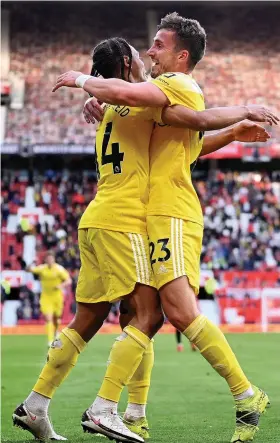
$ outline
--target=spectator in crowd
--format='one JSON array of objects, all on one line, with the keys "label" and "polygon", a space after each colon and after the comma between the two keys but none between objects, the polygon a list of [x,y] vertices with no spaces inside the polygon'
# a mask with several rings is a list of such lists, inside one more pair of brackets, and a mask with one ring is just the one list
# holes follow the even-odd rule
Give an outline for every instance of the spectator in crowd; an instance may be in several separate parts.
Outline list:
[{"label": "spectator in crowd", "polygon": [[57,239],[56,235],[54,231],[48,229],[48,230],[43,236],[43,243],[45,248],[49,250],[50,250],[56,246],[57,244]]},{"label": "spectator in crowd", "polygon": [[42,200],[44,205],[47,210],[49,210],[51,202],[52,197],[50,192],[44,187],[42,189]]},{"label": "spectator in crowd", "polygon": [[19,320],[38,320],[40,316],[40,308],[39,295],[33,292],[30,285],[23,285],[20,289],[19,293],[19,297],[22,302],[21,306],[17,309],[17,316]]},{"label": "spectator in crowd", "polygon": [[9,209],[8,200],[7,198],[3,198],[2,196],[1,208],[2,220],[2,224],[6,224],[10,213]]},{"label": "spectator in crowd", "polygon": [[226,173],[216,171],[215,176],[211,179],[205,182],[200,181],[196,183],[198,194],[204,210],[205,229],[204,233],[202,257],[202,269],[226,269],[257,270],[276,269],[280,264],[276,246],[280,236],[280,203],[275,194],[268,174],[257,174],[250,173],[244,175],[230,172]]}]

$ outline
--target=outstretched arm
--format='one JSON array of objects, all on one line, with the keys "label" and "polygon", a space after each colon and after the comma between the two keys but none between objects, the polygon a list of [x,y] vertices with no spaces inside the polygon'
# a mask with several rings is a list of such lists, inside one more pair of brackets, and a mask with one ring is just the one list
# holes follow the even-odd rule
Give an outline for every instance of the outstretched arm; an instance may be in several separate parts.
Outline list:
[{"label": "outstretched arm", "polygon": [[277,124],[279,118],[273,114],[270,110],[262,106],[256,105],[225,107],[212,108],[202,111],[196,111],[181,105],[165,107],[162,112],[162,119],[164,123],[176,127],[183,127],[199,131],[218,130],[232,125],[246,119],[261,122],[266,122],[270,124]]},{"label": "outstretched arm", "polygon": [[146,107],[163,107],[169,104],[169,101],[165,94],[156,86],[149,82],[135,83],[130,83],[120,79],[102,79],[85,75],[80,72],[70,71],[59,76],[55,85],[52,91],[54,92],[62,86],[73,87],[82,87],[87,92],[98,100],[109,104],[124,105],[135,107],[141,106]]},{"label": "outstretched arm", "polygon": [[[53,89],[53,92],[63,86],[72,87],[80,87],[100,101],[112,104],[125,105],[135,107],[164,107],[170,104],[169,100],[163,91],[155,85],[149,82],[137,83],[130,83],[120,79],[102,79],[93,77],[74,71],[69,71],[58,77],[56,84]],[[163,122],[175,126],[184,127],[197,130],[211,130],[224,128],[247,118],[254,121],[273,123],[277,124],[279,120],[270,110],[262,106],[254,105],[226,108],[217,108],[199,112],[183,106],[178,110],[179,104],[173,107],[167,108],[163,111]]]},{"label": "outstretched arm", "polygon": [[[202,111],[196,111],[181,105],[177,105],[170,107],[164,107],[162,111],[162,119],[165,124],[176,127],[180,127],[192,129],[198,131],[215,130],[230,126],[246,118],[245,116],[249,114],[250,120],[260,121],[270,123],[270,124],[278,122],[278,118],[267,109],[263,107],[254,105],[218,108],[213,108]],[[89,123],[95,123],[95,120],[101,121],[103,117],[103,110],[96,98],[91,98],[86,101],[83,111],[85,120]]]},{"label": "outstretched arm", "polygon": [[229,144],[235,141],[246,142],[266,142],[270,137],[267,131],[261,126],[255,123],[246,120],[239,123],[232,127],[224,129],[215,134],[211,134],[204,137],[202,150],[199,157],[202,157],[216,151]]}]

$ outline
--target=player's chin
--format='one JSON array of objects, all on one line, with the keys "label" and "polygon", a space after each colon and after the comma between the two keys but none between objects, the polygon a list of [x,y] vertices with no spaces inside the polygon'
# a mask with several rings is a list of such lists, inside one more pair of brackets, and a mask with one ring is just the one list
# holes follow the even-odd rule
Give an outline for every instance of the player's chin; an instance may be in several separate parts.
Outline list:
[{"label": "player's chin", "polygon": [[157,66],[153,66],[150,74],[152,78],[155,78],[159,76],[160,74],[160,72]]}]

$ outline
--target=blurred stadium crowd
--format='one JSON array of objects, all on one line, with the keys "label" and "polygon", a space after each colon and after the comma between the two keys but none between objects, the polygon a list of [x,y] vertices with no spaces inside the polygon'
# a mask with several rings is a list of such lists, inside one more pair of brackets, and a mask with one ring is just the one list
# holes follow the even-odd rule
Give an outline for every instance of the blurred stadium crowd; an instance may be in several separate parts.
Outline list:
[{"label": "blurred stadium crowd", "polygon": [[[105,5],[98,4],[98,8],[86,3],[81,4],[78,9],[70,4],[56,6],[56,15],[51,14],[51,8],[45,3],[37,4],[22,5],[17,3],[11,10],[11,71],[23,76],[26,83],[25,99],[26,105],[23,110],[9,110],[5,142],[10,143],[18,143],[23,134],[28,143],[64,143],[91,144],[94,133],[93,128],[85,123],[81,115],[81,103],[86,96],[83,92],[64,89],[53,95],[51,90],[57,76],[66,70],[73,69],[88,73],[91,67],[90,56],[93,47],[100,39],[115,35],[125,36],[141,52],[148,63],[145,53],[148,47],[145,10],[140,4],[134,4],[132,9],[128,3],[113,9]],[[256,6],[252,16],[250,6],[239,8],[230,6],[220,9],[210,8],[205,5],[201,8],[191,4],[184,13],[198,18],[207,31],[208,37],[208,45],[207,54],[196,70],[195,77],[205,93],[207,106],[240,105],[248,102],[266,104],[275,109],[280,100],[279,80],[280,70],[280,43],[277,30],[278,24],[273,12],[273,7],[267,8]],[[122,26],[124,14],[126,26]],[[254,32],[256,22],[258,33]]]},{"label": "blurred stadium crowd", "polygon": [[[224,172],[216,170],[214,175],[206,181],[202,180],[194,180],[204,213],[205,231],[203,242],[202,269],[228,270],[232,269],[249,271],[254,270],[271,270],[280,269],[280,251],[278,246],[280,242],[280,206],[276,184],[279,180],[279,174],[257,173]],[[54,214],[54,222],[52,226],[47,223],[43,226],[38,222],[33,226],[19,226],[15,240],[11,237],[7,243],[9,247],[3,250],[3,264],[6,269],[20,269],[22,263],[18,258],[21,254],[21,244],[23,236],[32,230],[36,237],[36,246],[39,263],[43,260],[45,252],[49,249],[55,250],[57,261],[73,273],[79,268],[79,254],[77,242],[77,227],[83,211],[96,193],[97,187],[95,173],[86,171],[82,174],[47,170],[44,176],[33,176],[36,206],[44,209],[45,214]],[[25,189],[30,182],[24,181],[24,176],[13,175],[5,173],[2,180],[2,226],[5,228],[9,214],[16,214],[19,207],[24,205]]]}]

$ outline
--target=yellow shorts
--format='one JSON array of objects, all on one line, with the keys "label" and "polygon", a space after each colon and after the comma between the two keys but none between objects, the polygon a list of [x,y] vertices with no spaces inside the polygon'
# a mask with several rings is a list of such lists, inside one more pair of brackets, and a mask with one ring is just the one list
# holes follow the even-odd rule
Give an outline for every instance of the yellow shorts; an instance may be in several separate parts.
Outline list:
[{"label": "yellow shorts", "polygon": [[64,303],[64,299],[62,294],[60,295],[54,295],[54,296],[42,294],[40,298],[40,308],[43,315],[47,315],[50,314],[55,316],[59,318],[62,316]]},{"label": "yellow shorts", "polygon": [[150,258],[158,290],[167,283],[181,276],[186,275],[197,296],[199,291],[200,277],[200,257],[202,245],[203,231],[203,227],[196,223],[166,216],[147,216],[147,228],[150,241]]},{"label": "yellow shorts", "polygon": [[95,228],[89,228],[87,229],[79,229],[78,236],[80,252],[81,264],[76,293],[76,298],[77,302],[92,303],[102,302],[106,301],[112,303],[131,293],[137,283],[155,287],[155,282],[149,259],[149,246],[148,237],[140,234],[134,234],[118,232]]}]

